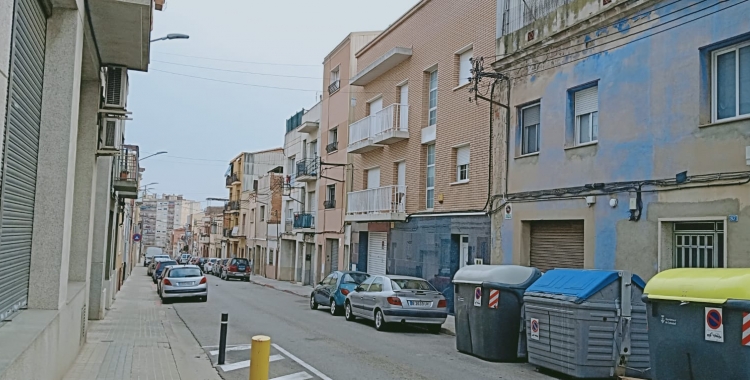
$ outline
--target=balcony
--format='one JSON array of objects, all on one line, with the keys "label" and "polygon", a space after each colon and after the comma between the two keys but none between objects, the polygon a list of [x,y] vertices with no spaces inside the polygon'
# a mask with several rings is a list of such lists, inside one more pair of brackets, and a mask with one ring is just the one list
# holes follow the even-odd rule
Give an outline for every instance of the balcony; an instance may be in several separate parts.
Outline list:
[{"label": "balcony", "polygon": [[405,220],[407,215],[405,207],[406,203],[406,186],[386,186],[381,188],[370,189],[348,193],[348,199],[346,215],[346,221],[353,222],[401,221]]},{"label": "balcony", "polygon": [[290,234],[293,232],[294,224],[293,218],[289,219],[287,219],[285,220],[284,229],[284,233],[289,234]]},{"label": "balcony", "polygon": [[299,128],[299,132],[307,133],[311,133],[318,129],[319,128],[319,124],[318,122],[308,121],[303,121]]},{"label": "balcony", "polygon": [[316,181],[318,176],[319,162],[318,156],[314,158],[306,159],[301,160],[296,163],[296,180],[302,182],[309,182]]},{"label": "balcony", "polygon": [[329,154],[338,150],[338,141],[333,141],[335,142],[332,142],[327,145],[326,146],[326,152],[329,153]]},{"label": "balcony", "polygon": [[199,243],[202,244],[210,244],[210,236],[208,235],[201,235],[199,239]]},{"label": "balcony", "polygon": [[[101,61],[112,65],[125,66],[132,70],[147,71],[149,62],[151,29],[153,18],[152,1],[114,0],[87,2],[86,13],[89,15],[93,34],[96,35],[97,51]],[[69,2],[73,8],[82,2],[71,1],[55,2],[61,4],[66,4],[63,8],[68,8]]]},{"label": "balcony", "polygon": [[115,167],[113,171],[113,187],[120,198],[131,199],[138,199],[138,188],[139,168],[137,151],[129,148],[122,148],[117,156],[114,163]]},{"label": "balcony", "polygon": [[336,80],[328,86],[329,97],[331,95],[332,95],[340,90],[340,80]]},{"label": "balcony", "polygon": [[236,173],[231,173],[230,175],[226,176],[226,187],[230,187],[236,184],[239,184],[240,182],[239,175]]},{"label": "balcony", "polygon": [[330,200],[328,200],[324,201],[324,208],[327,209],[334,209],[336,206],[336,200],[334,199]]},{"label": "balcony", "polygon": [[226,203],[225,208],[225,212],[233,213],[238,212],[239,212],[240,208],[240,201],[231,201]]},{"label": "balcony", "polygon": [[315,218],[316,216],[314,212],[310,212],[300,213],[299,212],[294,214],[293,225],[293,229],[315,229]]},{"label": "balcony", "polygon": [[397,104],[393,104],[372,115],[366,117],[354,123],[349,126],[349,144],[346,150],[350,153],[355,153],[359,154],[368,152],[409,138],[408,125],[408,105]]}]

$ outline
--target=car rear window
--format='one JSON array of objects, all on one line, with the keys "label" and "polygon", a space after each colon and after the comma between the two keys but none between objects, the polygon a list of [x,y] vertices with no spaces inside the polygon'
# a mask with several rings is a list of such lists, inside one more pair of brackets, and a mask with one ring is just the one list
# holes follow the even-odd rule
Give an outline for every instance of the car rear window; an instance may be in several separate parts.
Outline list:
[{"label": "car rear window", "polygon": [[175,265],[177,265],[178,264],[174,261],[162,261],[159,265],[159,270],[162,270],[168,266]]},{"label": "car rear window", "polygon": [[234,259],[233,262],[236,265],[248,265],[248,263],[249,263],[247,259],[241,258],[243,259]]},{"label": "car rear window", "polygon": [[201,277],[202,275],[199,268],[175,268],[170,271],[169,276],[171,278],[176,278],[197,277]]},{"label": "car rear window", "polygon": [[404,279],[394,279],[390,281],[394,291],[403,290],[415,290],[436,291],[434,287],[428,282],[424,280]]},{"label": "car rear window", "polygon": [[365,281],[369,276],[368,274],[360,273],[346,273],[343,278],[342,283],[351,283],[358,284],[358,285]]}]

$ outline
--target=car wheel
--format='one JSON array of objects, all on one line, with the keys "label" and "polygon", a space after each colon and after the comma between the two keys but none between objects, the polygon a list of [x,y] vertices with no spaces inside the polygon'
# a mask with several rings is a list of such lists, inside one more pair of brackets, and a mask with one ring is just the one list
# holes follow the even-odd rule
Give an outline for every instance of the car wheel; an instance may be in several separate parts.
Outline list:
[{"label": "car wheel", "polygon": [[348,321],[354,321],[356,318],[353,313],[352,310],[351,304],[348,302],[346,302],[345,307],[345,319]]},{"label": "car wheel", "polygon": [[382,311],[378,309],[375,313],[375,326],[376,330],[380,331],[384,331],[386,328],[386,322],[384,319]]},{"label": "car wheel", "polygon": [[441,330],[442,326],[443,325],[437,324],[428,324],[426,327],[428,332],[434,334],[439,334]]},{"label": "car wheel", "polygon": [[313,310],[317,310],[318,306],[318,304],[315,300],[315,299],[314,295],[311,295],[310,300],[310,308]]},{"label": "car wheel", "polygon": [[332,316],[336,316],[339,314],[338,311],[339,307],[338,306],[333,298],[331,298],[330,303],[330,312]]}]

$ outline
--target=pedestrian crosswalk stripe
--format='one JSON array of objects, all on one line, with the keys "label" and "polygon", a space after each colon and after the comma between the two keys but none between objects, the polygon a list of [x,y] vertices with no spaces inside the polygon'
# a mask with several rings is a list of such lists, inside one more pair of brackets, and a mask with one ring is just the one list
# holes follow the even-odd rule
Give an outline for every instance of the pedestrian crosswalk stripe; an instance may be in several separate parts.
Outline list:
[{"label": "pedestrian crosswalk stripe", "polygon": [[312,379],[313,377],[307,373],[305,372],[300,372],[292,374],[274,378],[269,380],[303,380]]},{"label": "pedestrian crosswalk stripe", "polygon": [[[251,345],[248,344],[244,345],[238,345],[225,348],[227,352],[234,351],[250,350],[251,349]],[[210,355],[214,356],[219,354],[219,350],[212,350],[211,352],[210,350]]]},{"label": "pedestrian crosswalk stripe", "polygon": [[[234,363],[217,366],[223,370],[221,371],[227,372],[239,369],[250,367],[250,360]],[[285,359],[282,355],[271,355],[269,358],[269,362],[273,362]]]}]

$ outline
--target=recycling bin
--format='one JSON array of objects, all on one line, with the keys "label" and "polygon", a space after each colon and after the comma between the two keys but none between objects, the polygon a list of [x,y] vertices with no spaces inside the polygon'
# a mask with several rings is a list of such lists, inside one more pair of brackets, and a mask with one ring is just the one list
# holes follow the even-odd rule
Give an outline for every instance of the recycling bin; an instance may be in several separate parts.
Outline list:
[{"label": "recycling bin", "polygon": [[750,269],[702,269],[668,269],[658,274],[649,281],[643,297],[647,304],[649,328],[648,334],[651,351],[652,372],[654,380],[679,380],[750,379]]},{"label": "recycling bin", "polygon": [[453,279],[454,286],[456,345],[458,351],[491,361],[514,361],[525,357],[525,334],[523,330],[522,304],[524,290],[541,276],[541,272],[535,268],[511,265],[470,265],[458,270]]},{"label": "recycling bin", "polygon": [[640,277],[625,271],[555,269],[547,272],[526,290],[524,298],[525,320],[528,342],[528,362],[534,365],[578,378],[604,378],[616,376],[630,376],[638,378],[650,378],[648,330],[645,304],[641,299],[645,283]]}]

